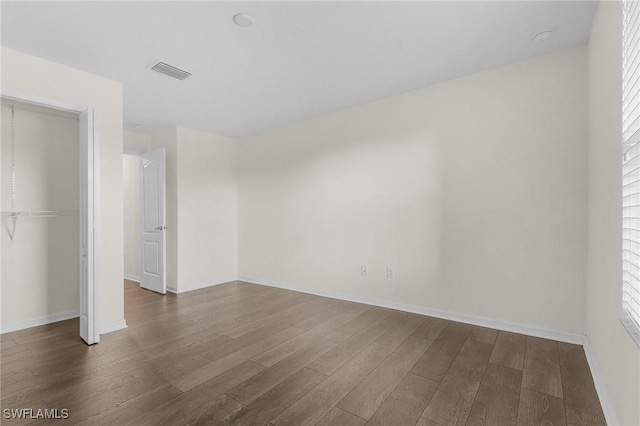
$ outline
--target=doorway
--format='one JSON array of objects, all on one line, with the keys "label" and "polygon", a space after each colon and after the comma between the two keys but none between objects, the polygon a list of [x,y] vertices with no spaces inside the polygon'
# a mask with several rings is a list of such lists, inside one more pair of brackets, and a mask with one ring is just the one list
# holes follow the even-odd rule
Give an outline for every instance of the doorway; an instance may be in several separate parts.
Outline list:
[{"label": "doorway", "polygon": [[[96,250],[99,226],[95,211],[99,200],[98,155],[94,133],[94,108],[69,104],[5,90],[0,94],[3,110],[3,132],[2,215],[3,249],[0,253],[3,265],[2,279],[3,307],[18,306],[18,310],[3,309],[3,333],[79,316],[79,335],[88,344],[98,343],[100,338],[97,317]],[[16,123],[16,110],[33,124],[43,117],[61,133],[59,138],[44,131],[39,135],[40,139],[21,144],[20,136],[39,137],[28,133],[30,124]],[[51,299],[59,298],[53,303],[36,301],[28,295],[17,294],[30,279],[24,274],[38,272],[41,282],[39,291],[51,292]],[[25,256],[34,243],[46,254],[48,262],[34,265],[37,256]],[[49,282],[59,284],[70,293],[65,297],[57,293],[61,289],[48,287]],[[66,309],[77,303],[75,310]],[[75,291],[69,289],[69,285],[75,285]]]},{"label": "doorway", "polygon": [[[143,288],[162,294],[166,294],[166,189],[165,148],[161,148],[144,152],[126,151],[123,156],[124,231],[124,250],[125,280],[136,282]],[[125,281],[125,285],[130,284]]]}]

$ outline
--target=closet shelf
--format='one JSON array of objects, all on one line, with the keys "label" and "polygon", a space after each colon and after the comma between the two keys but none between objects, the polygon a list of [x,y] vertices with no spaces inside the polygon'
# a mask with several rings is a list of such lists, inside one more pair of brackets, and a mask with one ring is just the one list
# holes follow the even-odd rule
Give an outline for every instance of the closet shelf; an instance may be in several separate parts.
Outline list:
[{"label": "closet shelf", "polygon": [[12,211],[10,212],[0,212],[2,217],[7,217],[12,218],[12,229],[8,231],[11,242],[15,241],[14,240],[17,219],[22,217],[23,218],[29,217],[38,218],[44,218],[64,216],[77,216],[78,212],[66,211],[18,211],[14,212]]},{"label": "closet shelf", "polygon": [[70,216],[77,216],[79,212],[65,211],[19,211],[17,212],[1,212],[1,216],[4,217],[47,217]]}]

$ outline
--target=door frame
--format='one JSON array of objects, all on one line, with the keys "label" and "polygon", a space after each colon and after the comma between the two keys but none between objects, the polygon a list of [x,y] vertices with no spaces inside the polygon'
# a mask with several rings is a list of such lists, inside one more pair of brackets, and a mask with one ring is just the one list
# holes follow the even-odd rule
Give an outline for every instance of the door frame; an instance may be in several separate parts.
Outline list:
[{"label": "door frame", "polygon": [[[80,192],[83,185],[87,185],[88,193],[92,194],[91,201],[87,203],[89,210],[87,216],[79,212],[81,232],[81,238],[78,242],[80,255],[82,256],[82,227],[85,226],[88,231],[88,242],[87,255],[88,276],[86,282],[82,277],[82,263],[80,263],[80,299],[84,293],[89,296],[88,310],[90,314],[87,319],[88,344],[98,343],[100,338],[98,318],[98,272],[99,260],[98,251],[100,239],[100,222],[99,218],[100,206],[100,180],[99,165],[100,161],[95,126],[95,112],[93,107],[75,104],[39,96],[7,88],[0,88],[0,98],[18,103],[73,113],[78,115],[80,130],[83,123],[89,131],[79,133],[79,144],[85,144],[89,154],[88,164],[80,164]],[[82,300],[80,300],[79,315],[82,315]],[[82,193],[80,198],[82,203]],[[84,169],[87,173],[83,174]]]}]

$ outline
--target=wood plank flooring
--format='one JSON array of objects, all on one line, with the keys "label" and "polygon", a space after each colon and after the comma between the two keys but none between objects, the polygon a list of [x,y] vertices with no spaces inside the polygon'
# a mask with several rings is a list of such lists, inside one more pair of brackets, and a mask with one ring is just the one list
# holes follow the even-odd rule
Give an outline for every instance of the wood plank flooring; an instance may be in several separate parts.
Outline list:
[{"label": "wood plank flooring", "polygon": [[[605,425],[605,421],[582,347],[387,309],[240,282],[234,282],[178,295],[160,295],[140,289],[137,283],[125,282],[125,317],[130,328],[104,335],[100,343],[89,348],[78,338],[78,321],[71,320],[1,335],[1,409],[23,409],[69,409],[69,419],[54,421],[61,424],[104,425],[171,425],[194,424],[231,425],[389,425],[393,426],[504,425]],[[51,423],[50,419],[2,419],[3,424]]]}]

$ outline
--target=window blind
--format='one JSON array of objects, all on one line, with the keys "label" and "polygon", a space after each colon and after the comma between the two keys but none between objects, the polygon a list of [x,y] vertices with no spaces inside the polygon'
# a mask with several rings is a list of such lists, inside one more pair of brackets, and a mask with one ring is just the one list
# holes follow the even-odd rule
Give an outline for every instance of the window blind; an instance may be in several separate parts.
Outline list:
[{"label": "window blind", "polygon": [[640,340],[640,9],[638,0],[623,0],[623,103],[622,107],[623,161],[623,308],[624,317],[623,321],[638,343]]}]

